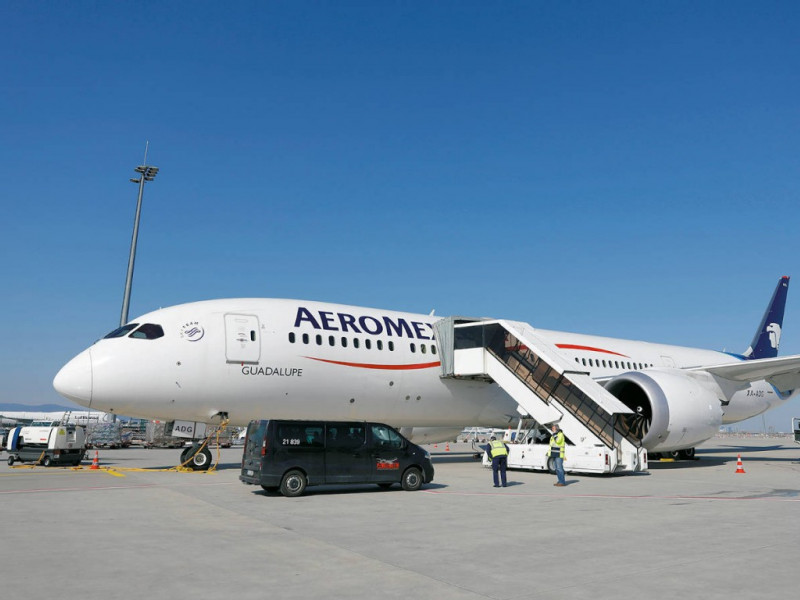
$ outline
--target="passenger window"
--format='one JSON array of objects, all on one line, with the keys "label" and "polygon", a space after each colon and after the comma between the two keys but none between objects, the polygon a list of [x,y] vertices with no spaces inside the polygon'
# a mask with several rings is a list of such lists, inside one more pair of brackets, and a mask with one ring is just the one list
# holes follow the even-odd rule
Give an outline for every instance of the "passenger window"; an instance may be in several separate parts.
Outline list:
[{"label": "passenger window", "polygon": [[384,425],[378,425],[371,425],[373,439],[375,443],[376,447],[384,449],[403,449],[403,438],[394,430]]},{"label": "passenger window", "polygon": [[294,332],[290,332],[288,338],[290,343],[294,344],[296,340],[296,337]]},{"label": "passenger window", "polygon": [[318,334],[316,336],[316,344],[319,345],[317,346],[322,345],[322,336]]},{"label": "passenger window", "polygon": [[331,335],[328,339],[329,345],[330,346],[334,346],[335,344],[335,337]]},{"label": "passenger window", "polygon": [[365,343],[365,348],[368,350],[372,349],[371,348],[371,341],[370,339],[366,339],[364,343]]},{"label": "passenger window", "polygon": [[435,355],[437,354],[437,347],[434,345],[432,345],[431,348],[431,353]]},{"label": "passenger window", "polygon": [[342,337],[341,340],[342,347],[346,348],[348,344],[347,343],[347,339],[346,337]]},{"label": "passenger window", "polygon": [[302,336],[302,340],[304,344],[308,344],[309,342],[309,335],[304,333]]},{"label": "passenger window", "polygon": [[421,343],[420,348],[422,354],[426,354],[427,350],[427,348],[426,344],[422,344]]},{"label": "passenger window", "polygon": [[382,340],[378,340],[376,343],[378,351],[379,350],[383,350],[383,344]]},{"label": "passenger window", "polygon": [[394,343],[393,341],[389,341],[388,343],[388,347],[389,351],[394,351]]},{"label": "passenger window", "polygon": [[586,360],[584,357],[582,360],[581,358],[583,366],[586,366]]},{"label": "passenger window", "polygon": [[360,342],[359,338],[354,338],[353,341],[353,347],[355,348],[359,348],[360,346]]},{"label": "passenger window", "polygon": [[416,351],[416,345],[413,343],[410,344],[410,349],[412,353],[415,353]]},{"label": "passenger window", "polygon": [[126,336],[130,331],[138,327],[138,323],[131,323],[118,328],[106,335],[103,339],[108,339],[122,337]]}]

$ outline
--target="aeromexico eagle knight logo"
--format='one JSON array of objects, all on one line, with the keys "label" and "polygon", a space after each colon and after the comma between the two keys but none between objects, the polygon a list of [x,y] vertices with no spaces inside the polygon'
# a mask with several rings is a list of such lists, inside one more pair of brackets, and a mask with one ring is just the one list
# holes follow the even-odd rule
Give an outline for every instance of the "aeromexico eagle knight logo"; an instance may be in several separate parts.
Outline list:
[{"label": "aeromexico eagle knight logo", "polygon": [[201,340],[204,336],[204,328],[196,321],[191,321],[181,326],[180,331],[180,336],[181,338],[191,342],[195,342]]},{"label": "aeromexico eagle knight logo", "polygon": [[781,334],[781,326],[777,323],[771,323],[766,327],[766,331],[769,336],[769,340],[770,344],[773,349],[777,349],[779,346]]}]

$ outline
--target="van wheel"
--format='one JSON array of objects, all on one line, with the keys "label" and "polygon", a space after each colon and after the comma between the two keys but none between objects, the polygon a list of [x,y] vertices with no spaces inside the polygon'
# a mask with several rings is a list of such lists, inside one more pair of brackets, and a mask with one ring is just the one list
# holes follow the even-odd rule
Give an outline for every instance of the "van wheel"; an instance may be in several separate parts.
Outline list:
[{"label": "van wheel", "polygon": [[419,469],[415,467],[410,467],[404,472],[401,484],[403,489],[407,491],[416,491],[421,488],[423,481],[422,475]]},{"label": "van wheel", "polygon": [[52,460],[50,456],[45,456],[42,462],[43,467],[47,467],[51,466],[52,462]]},{"label": "van wheel", "polygon": [[280,487],[281,494],[287,497],[296,497],[302,495],[307,485],[307,480],[305,475],[299,470],[292,470],[284,475]]},{"label": "van wheel", "polygon": [[547,462],[547,469],[549,473],[554,474],[556,473],[555,462],[554,457],[548,457]]},{"label": "van wheel", "polygon": [[15,457],[13,456],[9,456],[7,460],[7,464],[10,466],[14,464],[15,461]]}]

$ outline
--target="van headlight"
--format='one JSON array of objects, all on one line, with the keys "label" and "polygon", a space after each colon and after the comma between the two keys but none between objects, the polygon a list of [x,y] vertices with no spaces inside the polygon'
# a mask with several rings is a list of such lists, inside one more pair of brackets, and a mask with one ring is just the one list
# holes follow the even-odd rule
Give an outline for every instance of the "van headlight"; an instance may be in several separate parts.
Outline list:
[{"label": "van headlight", "polygon": [[429,451],[428,450],[424,450],[424,454],[425,458],[430,459],[431,457],[431,455]]}]

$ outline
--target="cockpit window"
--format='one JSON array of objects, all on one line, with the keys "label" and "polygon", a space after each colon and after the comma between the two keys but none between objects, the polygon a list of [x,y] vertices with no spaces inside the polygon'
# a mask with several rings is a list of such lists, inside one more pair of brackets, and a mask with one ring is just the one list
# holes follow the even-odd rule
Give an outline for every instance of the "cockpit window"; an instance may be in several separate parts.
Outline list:
[{"label": "cockpit window", "polygon": [[138,327],[139,323],[130,323],[116,329],[110,333],[106,335],[103,339],[108,339],[122,337],[126,335],[132,330]]},{"label": "cockpit window", "polygon": [[164,336],[163,328],[159,325],[146,323],[130,334],[130,338],[146,339],[150,340],[159,338]]}]

